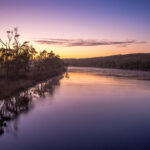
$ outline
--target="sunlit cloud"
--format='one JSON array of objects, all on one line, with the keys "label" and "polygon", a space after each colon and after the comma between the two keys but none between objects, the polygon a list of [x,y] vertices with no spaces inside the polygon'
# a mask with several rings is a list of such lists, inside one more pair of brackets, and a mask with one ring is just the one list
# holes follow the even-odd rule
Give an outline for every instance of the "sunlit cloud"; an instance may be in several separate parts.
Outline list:
[{"label": "sunlit cloud", "polygon": [[92,40],[76,39],[42,39],[38,40],[33,41],[39,44],[54,45],[66,47],[84,46],[98,46],[113,45],[123,46],[123,47],[133,44],[147,43],[145,41],[141,42],[139,42],[135,40],[119,41],[115,41],[99,40]]}]

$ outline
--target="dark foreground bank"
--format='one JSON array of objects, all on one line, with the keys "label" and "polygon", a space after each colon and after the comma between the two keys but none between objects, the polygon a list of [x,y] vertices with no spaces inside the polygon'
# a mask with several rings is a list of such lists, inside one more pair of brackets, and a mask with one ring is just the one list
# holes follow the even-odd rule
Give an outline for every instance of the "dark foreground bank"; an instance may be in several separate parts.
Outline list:
[{"label": "dark foreground bank", "polygon": [[53,70],[47,70],[47,72],[42,72],[37,74],[33,73],[29,73],[26,77],[15,80],[2,79],[0,82],[0,99],[3,99],[11,96],[19,92],[26,90],[31,87],[43,81],[47,81],[45,80],[50,79],[56,76],[63,74],[66,70],[66,68],[65,67],[61,67],[61,68]]}]

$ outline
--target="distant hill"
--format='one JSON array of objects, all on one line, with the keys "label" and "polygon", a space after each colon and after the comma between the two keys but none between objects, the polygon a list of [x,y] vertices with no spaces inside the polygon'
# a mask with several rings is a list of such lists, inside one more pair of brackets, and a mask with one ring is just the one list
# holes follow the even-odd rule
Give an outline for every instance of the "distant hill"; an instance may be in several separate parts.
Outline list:
[{"label": "distant hill", "polygon": [[150,53],[136,53],[138,54],[134,54],[118,55],[102,57],[91,58],[75,59],[64,59],[64,62],[70,66],[75,66],[92,67],[110,68],[123,69],[140,70],[150,71]]}]

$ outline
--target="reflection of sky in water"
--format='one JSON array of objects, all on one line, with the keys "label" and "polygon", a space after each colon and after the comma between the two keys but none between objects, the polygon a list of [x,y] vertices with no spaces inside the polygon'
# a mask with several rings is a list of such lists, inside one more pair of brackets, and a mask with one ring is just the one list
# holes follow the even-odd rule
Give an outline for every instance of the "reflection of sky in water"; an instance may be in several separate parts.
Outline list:
[{"label": "reflection of sky in water", "polygon": [[6,134],[0,138],[0,145],[3,150],[18,150],[33,149],[42,150],[40,149],[49,150],[49,149],[56,150],[72,150],[76,149],[81,150],[85,149],[88,150],[125,150],[129,149],[142,150],[140,149],[146,150],[150,149],[149,139],[150,137],[150,91],[150,81],[145,81],[132,79],[93,75],[89,73],[69,72],[69,78],[65,78],[61,80],[60,86],[52,97],[46,96],[44,102],[42,98],[28,114],[20,115],[18,122],[18,131],[15,137],[10,134]]},{"label": "reflection of sky in water", "polygon": [[69,67],[69,71],[72,72],[80,72],[85,73],[89,74],[88,73],[96,75],[111,76],[122,77],[133,78],[143,80],[150,80],[150,71],[146,71],[134,70],[118,69],[102,68],[86,67]]}]

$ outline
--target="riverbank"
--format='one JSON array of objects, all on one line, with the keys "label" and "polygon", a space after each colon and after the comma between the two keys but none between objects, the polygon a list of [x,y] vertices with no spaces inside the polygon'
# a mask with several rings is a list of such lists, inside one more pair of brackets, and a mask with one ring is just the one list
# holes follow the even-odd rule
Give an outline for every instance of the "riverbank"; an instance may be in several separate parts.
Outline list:
[{"label": "riverbank", "polygon": [[61,67],[61,68],[53,70],[50,70],[46,72],[32,73],[34,72],[27,73],[25,76],[25,78],[21,78],[16,80],[6,79],[4,79],[0,80],[0,99],[3,99],[11,96],[17,93],[18,92],[20,92],[26,90],[31,87],[36,85],[37,84],[41,82],[59,75],[61,75],[65,72],[67,68],[63,67]]}]

